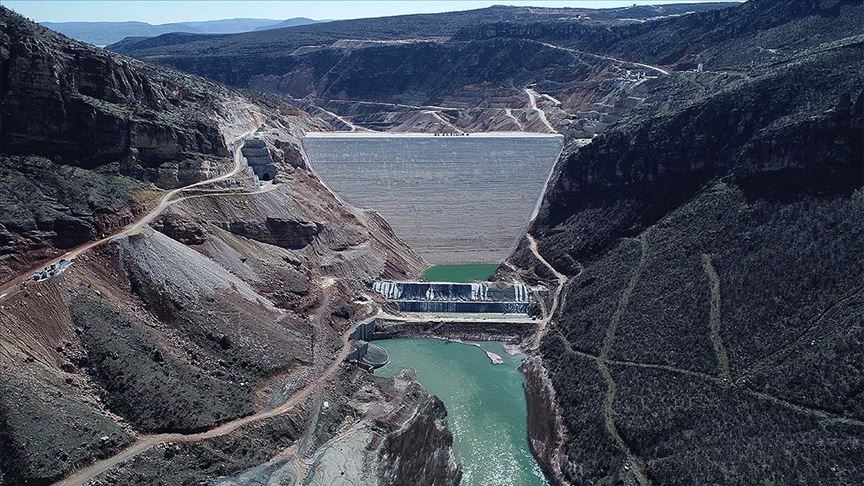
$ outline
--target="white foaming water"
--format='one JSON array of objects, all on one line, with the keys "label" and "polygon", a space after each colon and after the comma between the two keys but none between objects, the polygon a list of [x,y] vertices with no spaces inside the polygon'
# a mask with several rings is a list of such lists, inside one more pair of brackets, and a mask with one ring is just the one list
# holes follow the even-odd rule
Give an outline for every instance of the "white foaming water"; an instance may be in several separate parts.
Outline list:
[{"label": "white foaming water", "polygon": [[471,283],[471,300],[475,301],[480,300],[484,301],[489,300],[488,293],[488,288],[485,284],[475,283]]},{"label": "white foaming water", "polygon": [[372,286],[374,291],[391,300],[395,300],[400,298],[402,294],[402,285],[396,282],[388,281],[375,281]]}]

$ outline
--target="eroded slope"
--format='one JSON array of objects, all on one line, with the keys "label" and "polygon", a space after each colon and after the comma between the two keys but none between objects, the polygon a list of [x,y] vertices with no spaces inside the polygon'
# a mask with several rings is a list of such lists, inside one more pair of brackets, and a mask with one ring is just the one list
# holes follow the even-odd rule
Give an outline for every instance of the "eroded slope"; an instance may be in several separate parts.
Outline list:
[{"label": "eroded slope", "polygon": [[[254,425],[281,430],[274,454],[291,445],[300,433],[317,430],[308,408],[322,396],[347,352],[346,335],[358,308],[353,302],[372,279],[414,276],[423,263],[393,233],[380,216],[343,205],[305,167],[297,136],[320,124],[303,111],[260,96],[253,100],[200,79],[152,67],[73,42],[2,9],[3,38],[14,52],[4,62],[46,67],[29,71],[34,91],[21,86],[3,92],[7,99],[38,101],[49,93],[38,89],[57,73],[61,81],[58,99],[97,104],[95,94],[81,95],[79,82],[94,62],[101,67],[113,123],[137,134],[135,109],[157,119],[152,127],[164,136],[145,146],[119,136],[105,152],[88,153],[88,134],[64,151],[41,143],[37,129],[20,124],[3,130],[4,190],[18,195],[7,216],[35,219],[41,233],[10,225],[6,229],[29,246],[13,245],[0,299],[0,432],[5,446],[0,451],[0,484],[51,483],[79,470],[69,481],[82,483],[125,466],[122,460],[171,442],[193,443],[230,436],[241,442],[255,441]],[[21,267],[57,255],[64,212],[74,214],[73,229],[90,223],[92,214],[111,208],[120,213],[92,232],[80,232],[67,242],[76,260],[63,274],[35,283]],[[161,168],[187,155],[186,149],[215,156],[212,171],[196,175],[182,190],[166,191],[153,184],[146,167]],[[265,142],[280,173],[274,182],[260,183],[237,152],[238,141],[253,134]],[[251,466],[241,447],[232,466],[214,471],[207,468],[208,455],[170,462],[159,471],[181,477],[203,470],[206,478]],[[36,113],[46,125],[77,128],[77,113],[52,105]],[[47,202],[53,213],[23,197],[29,173],[45,174],[31,182],[44,194],[70,206]],[[161,97],[170,89],[202,90],[174,104]],[[58,144],[76,138],[75,132],[52,133]],[[118,154],[128,155],[135,164],[118,165]],[[129,482],[147,481],[137,473]],[[58,124],[44,117],[61,116]],[[129,209],[136,197],[140,208]],[[333,430],[317,431],[323,438]]]},{"label": "eroded slope", "polygon": [[[864,475],[858,462],[864,438],[858,344],[862,306],[864,234],[861,229],[864,113],[864,74],[858,61],[864,53],[859,35],[814,47],[802,46],[789,63],[756,64],[758,75],[704,98],[668,104],[650,99],[609,131],[563,159],[531,233],[538,239],[541,253],[568,276],[560,308],[539,349],[550,376],[567,435],[559,456],[545,451],[546,468],[560,483],[612,480],[674,484],[745,482],[859,482]],[[526,245],[515,261],[539,267]],[[534,429],[554,439],[554,432]]]}]

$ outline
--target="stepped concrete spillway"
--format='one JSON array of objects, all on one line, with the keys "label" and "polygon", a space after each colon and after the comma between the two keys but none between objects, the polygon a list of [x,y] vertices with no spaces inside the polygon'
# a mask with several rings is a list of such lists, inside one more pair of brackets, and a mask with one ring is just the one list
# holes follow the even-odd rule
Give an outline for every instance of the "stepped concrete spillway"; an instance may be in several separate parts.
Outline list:
[{"label": "stepped concrete spillway", "polygon": [[505,283],[501,282],[487,283],[438,283],[416,282],[377,281],[372,284],[373,290],[398,305],[400,311],[409,312],[462,313],[527,314],[535,304],[532,293],[545,293],[546,289],[531,289],[520,283]]},{"label": "stepped concrete spillway", "polygon": [[534,211],[564,142],[560,135],[513,132],[473,133],[466,136],[436,136],[431,134],[379,133],[329,133],[308,133],[303,139],[303,148],[313,168],[326,185],[349,204],[378,211],[391,225],[396,233],[428,262],[434,264],[451,264],[501,261],[524,230]]}]

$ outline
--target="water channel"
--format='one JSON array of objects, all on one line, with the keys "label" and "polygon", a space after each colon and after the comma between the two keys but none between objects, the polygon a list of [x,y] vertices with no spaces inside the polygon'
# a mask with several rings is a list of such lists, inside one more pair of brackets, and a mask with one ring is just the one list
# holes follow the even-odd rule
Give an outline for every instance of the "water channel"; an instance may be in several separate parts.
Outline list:
[{"label": "water channel", "polygon": [[477,343],[482,349],[497,354],[503,358],[504,364],[494,365],[486,354],[476,346],[433,339],[395,339],[375,341],[390,354],[390,364],[375,371],[376,375],[390,376],[405,368],[416,369],[418,381],[444,402],[448,412],[448,425],[454,436],[454,453],[463,470],[462,484],[468,486],[481,485],[488,486],[521,485],[530,486],[547,484],[539,467],[530,452],[527,436],[526,402],[522,386],[523,378],[518,369],[523,357],[509,355],[500,343],[488,342]]}]

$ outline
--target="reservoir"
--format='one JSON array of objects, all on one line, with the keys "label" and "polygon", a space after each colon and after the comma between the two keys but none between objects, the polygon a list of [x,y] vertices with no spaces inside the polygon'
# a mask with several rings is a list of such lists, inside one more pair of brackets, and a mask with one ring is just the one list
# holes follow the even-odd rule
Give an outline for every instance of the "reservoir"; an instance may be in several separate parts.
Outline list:
[{"label": "reservoir", "polygon": [[[444,402],[448,413],[448,425],[454,436],[454,453],[463,470],[462,485],[521,485],[530,486],[547,484],[539,467],[531,454],[527,437],[527,408],[522,384],[524,379],[518,369],[523,357],[508,355],[500,343],[488,342],[478,343],[484,350],[471,345],[432,339],[395,339],[375,341],[391,355],[389,365],[375,371],[376,375],[391,376],[405,368],[415,368],[418,381]],[[505,360],[503,364],[493,365],[483,350],[500,355]]]},{"label": "reservoir", "polygon": [[460,265],[435,265],[428,268],[424,271],[421,277],[423,280],[431,282],[446,282],[465,283],[479,281],[486,281],[494,274],[499,265],[497,264],[464,264]]}]

